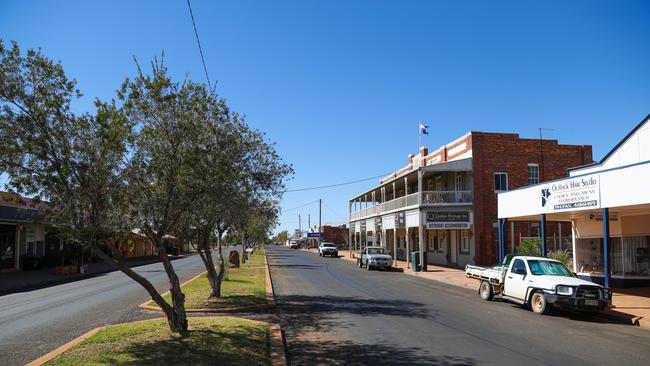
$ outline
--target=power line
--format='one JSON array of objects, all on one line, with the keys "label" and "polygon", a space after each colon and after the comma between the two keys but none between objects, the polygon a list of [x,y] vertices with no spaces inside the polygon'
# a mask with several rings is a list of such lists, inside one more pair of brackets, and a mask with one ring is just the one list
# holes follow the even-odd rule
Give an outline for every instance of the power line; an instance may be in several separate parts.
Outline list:
[{"label": "power line", "polygon": [[190,2],[190,0],[187,0],[187,2],[195,34],[202,62],[208,85],[210,89],[212,92],[212,88],[210,80],[205,61],[204,56],[201,45],[192,10]]},{"label": "power line", "polygon": [[318,200],[313,200],[315,201],[311,201],[299,206],[287,209],[283,209],[282,212],[290,211],[293,210],[301,208],[312,204],[316,202],[318,202]]},{"label": "power line", "polygon": [[313,190],[329,188],[346,185],[353,184],[366,181],[383,177],[384,177],[391,173],[387,173],[380,175],[371,177],[358,180],[341,183],[333,184],[329,185],[312,187],[296,189],[288,190],[284,191],[284,193],[296,192],[301,191]]}]

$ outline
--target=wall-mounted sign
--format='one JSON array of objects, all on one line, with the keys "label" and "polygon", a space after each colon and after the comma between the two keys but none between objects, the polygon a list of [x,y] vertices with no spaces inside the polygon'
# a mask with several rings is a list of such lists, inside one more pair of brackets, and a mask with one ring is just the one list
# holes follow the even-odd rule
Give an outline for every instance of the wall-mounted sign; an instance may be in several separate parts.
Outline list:
[{"label": "wall-mounted sign", "polygon": [[428,222],[427,225],[427,229],[439,230],[450,229],[470,229],[470,223],[468,222]]},{"label": "wall-mounted sign", "polygon": [[364,220],[360,222],[360,230],[361,232],[365,232],[366,230],[366,221]]},{"label": "wall-mounted sign", "polygon": [[308,238],[315,238],[324,237],[324,233],[314,232],[308,232],[307,235]]},{"label": "wall-mounted sign", "polygon": [[[592,221],[603,221],[603,217],[601,213],[595,213],[591,214],[588,214],[587,216],[587,220]],[[618,217],[616,213],[610,213],[609,216],[609,221],[617,221],[618,219]]]},{"label": "wall-mounted sign", "polygon": [[377,231],[378,232],[382,230],[382,217],[380,216],[375,218],[375,231]]},{"label": "wall-mounted sign", "polygon": [[397,212],[395,215],[395,227],[398,228],[405,228],[406,226],[406,217],[405,212]]},{"label": "wall-mounted sign", "polygon": [[468,211],[459,211],[455,212],[427,212],[427,222],[470,222],[470,216]]},{"label": "wall-mounted sign", "polygon": [[592,209],[600,207],[600,186],[599,175],[588,175],[546,184],[540,185],[539,190],[541,207],[543,211],[548,213],[584,209]]}]

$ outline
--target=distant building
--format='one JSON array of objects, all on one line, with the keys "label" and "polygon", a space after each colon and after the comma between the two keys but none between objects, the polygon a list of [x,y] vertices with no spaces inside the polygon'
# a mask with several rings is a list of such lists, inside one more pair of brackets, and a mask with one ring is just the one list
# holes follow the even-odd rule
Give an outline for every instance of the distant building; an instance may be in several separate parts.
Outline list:
[{"label": "distant building", "polygon": [[[497,208],[497,193],[565,176],[567,168],[592,163],[592,148],[587,145],[561,145],[555,140],[526,139],[510,133],[470,132],[430,153],[426,147],[421,148],[418,155],[409,155],[407,166],[380,180],[379,185],[354,197],[349,201],[351,246],[358,248],[368,245],[383,245],[398,259],[405,260],[407,253],[418,250],[427,252],[427,263],[463,266],[470,263],[493,264],[498,261]],[[512,227],[508,241],[509,248],[514,248],[524,237],[539,236],[539,226],[534,223],[524,222]],[[559,224],[546,234],[550,236],[559,232],[570,236],[570,226]]]},{"label": "distant building", "polygon": [[349,232],[347,224],[343,223],[332,223],[321,226],[321,231],[324,235],[323,240],[337,244],[348,244]]}]

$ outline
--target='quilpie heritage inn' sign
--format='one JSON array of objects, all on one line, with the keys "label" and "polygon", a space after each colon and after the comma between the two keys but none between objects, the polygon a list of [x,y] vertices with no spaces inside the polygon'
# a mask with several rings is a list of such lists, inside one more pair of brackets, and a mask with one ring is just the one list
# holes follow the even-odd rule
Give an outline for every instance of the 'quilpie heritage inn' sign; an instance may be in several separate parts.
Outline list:
[{"label": "'quilpie heritage inn' sign", "polygon": [[599,175],[589,175],[562,180],[542,185],[540,185],[540,202],[542,211],[547,213],[567,211],[572,211],[584,209],[595,209],[600,208],[600,186]]}]

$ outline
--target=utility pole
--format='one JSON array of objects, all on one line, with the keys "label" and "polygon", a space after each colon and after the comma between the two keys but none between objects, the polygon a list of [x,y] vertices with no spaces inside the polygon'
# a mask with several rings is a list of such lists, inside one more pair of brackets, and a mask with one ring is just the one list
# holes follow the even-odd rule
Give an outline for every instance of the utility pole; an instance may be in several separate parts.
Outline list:
[{"label": "utility pole", "polygon": [[551,131],[554,129],[548,128],[541,128],[540,126],[539,130],[540,160],[540,172],[539,170],[540,177],[539,181],[540,183],[544,181],[544,162],[543,147],[543,143],[542,130]]},{"label": "utility pole", "polygon": [[308,228],[311,229],[310,218],[310,213],[308,213]]},{"label": "utility pole", "polygon": [[300,235],[302,235],[301,230],[301,217],[299,213],[299,231]]},{"label": "utility pole", "polygon": [[322,238],[321,235],[322,235],[321,231],[321,227],[322,209],[322,199],[319,199],[319,226],[318,230],[319,234],[319,248],[321,243]]}]

